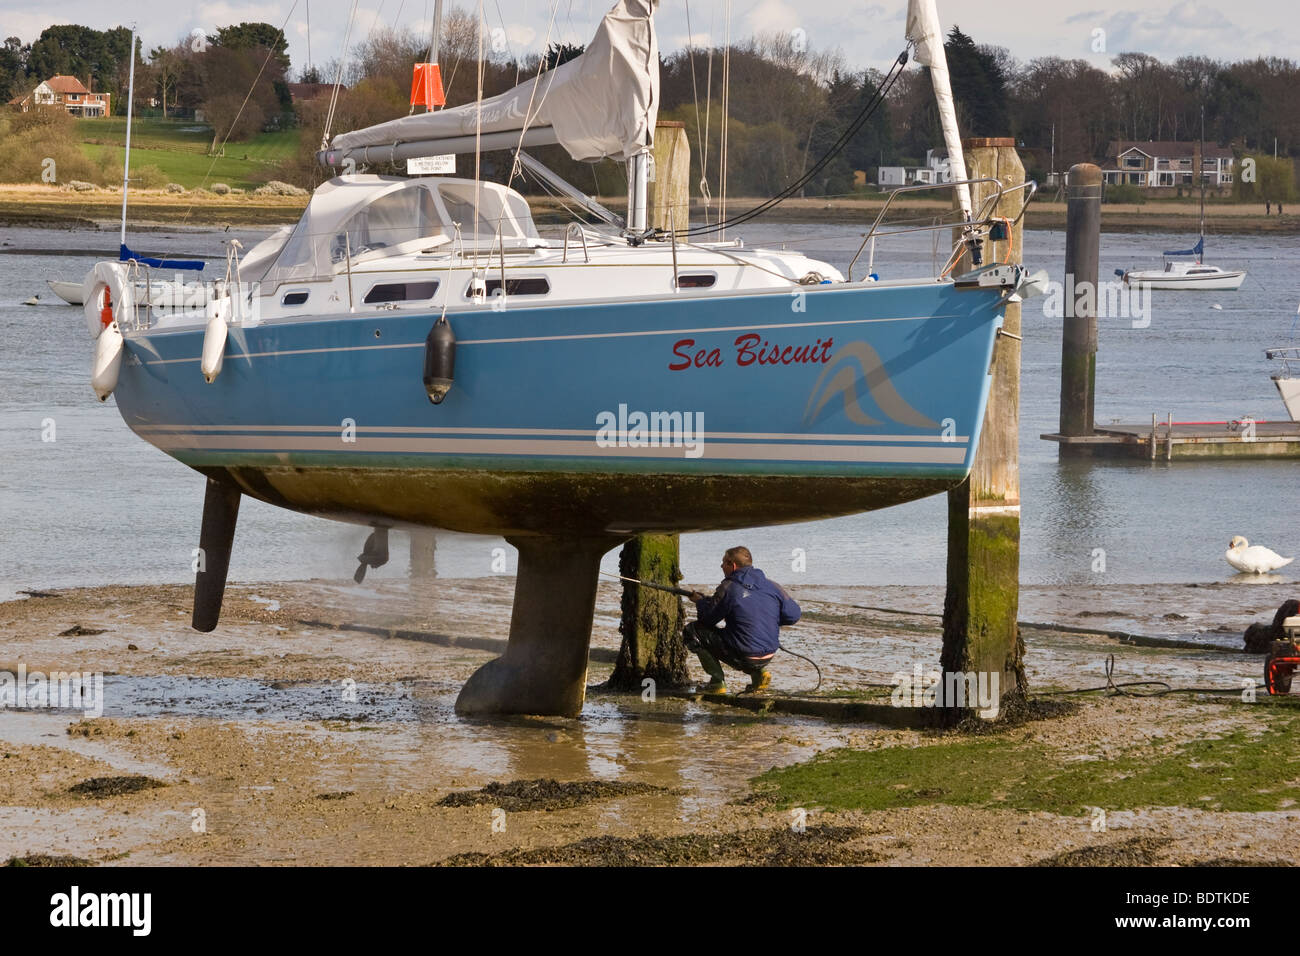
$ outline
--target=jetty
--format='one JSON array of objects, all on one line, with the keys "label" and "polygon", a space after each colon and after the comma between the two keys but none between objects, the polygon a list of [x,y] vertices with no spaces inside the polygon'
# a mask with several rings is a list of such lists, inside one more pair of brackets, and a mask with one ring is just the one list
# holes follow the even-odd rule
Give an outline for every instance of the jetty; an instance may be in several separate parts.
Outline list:
[{"label": "jetty", "polygon": [[1300,423],[1292,421],[1263,421],[1246,418],[1223,421],[1174,421],[1171,413],[1161,422],[1154,413],[1150,424],[1114,424],[1093,427],[1092,434],[1071,435],[1058,432],[1041,434],[1042,439],[1059,443],[1062,456],[1120,458],[1174,461],[1189,460],[1300,458]]}]

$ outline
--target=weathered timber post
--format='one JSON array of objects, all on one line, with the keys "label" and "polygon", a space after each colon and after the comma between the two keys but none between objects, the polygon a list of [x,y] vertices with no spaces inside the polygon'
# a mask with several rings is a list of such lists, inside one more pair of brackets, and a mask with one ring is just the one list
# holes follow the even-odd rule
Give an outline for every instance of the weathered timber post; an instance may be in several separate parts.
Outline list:
[{"label": "weathered timber post", "polygon": [[[620,630],[623,637],[618,659],[607,685],[610,690],[644,691],[643,681],[649,677],[657,687],[676,687],[687,683],[686,651],[681,636],[686,617],[682,599],[676,595],[623,582]],[[682,577],[679,565],[679,536],[675,534],[641,534],[626,543],[620,553],[619,575],[675,587]]]},{"label": "weathered timber post", "polygon": [[[1060,434],[1068,438],[1089,436],[1094,433],[1095,376],[1098,334],[1097,315],[1102,172],[1098,166],[1086,163],[1073,165],[1067,175],[1067,212],[1061,378],[1059,424]],[[1059,457],[1089,455],[1091,445],[1059,442]]]},{"label": "weathered timber post", "polygon": [[410,559],[409,568],[409,578],[419,580],[430,580],[436,578],[436,537],[432,530],[410,531],[409,550]]},{"label": "weathered timber post", "polygon": [[[941,663],[945,691],[957,685],[946,676],[955,672],[985,673],[991,689],[994,674],[998,680],[999,709],[1024,699],[1023,644],[1017,626],[1020,519],[1018,455],[1021,307],[1017,301],[1007,304],[1004,323],[995,343],[990,391],[979,445],[970,476],[949,493],[947,589],[944,607]],[[1006,189],[1024,183],[1024,169],[1011,138],[974,139],[966,142],[967,179],[997,178]],[[1015,218],[1024,200],[1023,190],[1006,195],[990,214]],[[992,184],[977,184],[970,187],[975,211],[994,191]],[[985,243],[985,261],[1007,258],[1007,243]],[[949,694],[944,694],[945,720],[956,721],[963,713]],[[1012,261],[1022,262],[1022,224],[1013,229]],[[968,255],[954,268],[954,275],[971,268]]]},{"label": "weathered timber post", "polygon": [[689,195],[690,151],[684,123],[679,121],[659,121],[656,125],[653,153],[654,167],[654,179],[649,185],[650,226],[666,230],[671,227],[678,230],[686,228],[689,218]]}]

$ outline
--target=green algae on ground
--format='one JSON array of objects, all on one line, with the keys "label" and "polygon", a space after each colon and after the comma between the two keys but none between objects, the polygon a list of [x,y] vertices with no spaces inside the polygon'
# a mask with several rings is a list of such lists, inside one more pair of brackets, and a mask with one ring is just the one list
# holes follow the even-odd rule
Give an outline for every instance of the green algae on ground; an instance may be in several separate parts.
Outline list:
[{"label": "green algae on ground", "polygon": [[841,749],[824,754],[808,762],[769,771],[754,780],[756,791],[771,805],[873,810],[935,804],[1004,808],[1078,815],[1095,806],[1110,810],[1182,805],[1206,810],[1252,812],[1286,809],[1300,803],[1300,750],[1293,741],[1299,720],[1273,713],[1251,732],[1242,729],[1222,736],[1170,745],[1158,740],[1129,748],[1109,760],[1087,753],[1067,754],[1030,740],[1015,742],[1002,738],[958,739],[917,747],[891,747],[868,751]]},{"label": "green algae on ground", "polygon": [[74,856],[39,854],[29,854],[29,855],[9,858],[4,864],[5,867],[55,867],[59,868],[74,867],[89,867],[95,865],[92,861]]}]

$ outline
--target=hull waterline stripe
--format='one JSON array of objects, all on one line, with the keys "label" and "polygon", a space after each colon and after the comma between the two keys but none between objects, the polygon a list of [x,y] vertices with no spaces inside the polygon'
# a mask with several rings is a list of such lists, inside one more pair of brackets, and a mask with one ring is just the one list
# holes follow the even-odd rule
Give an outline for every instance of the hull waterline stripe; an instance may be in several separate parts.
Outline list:
[{"label": "hull waterline stripe", "polygon": [[[252,436],[210,436],[176,435],[171,441],[150,442],[165,451],[202,450],[248,450],[268,452],[316,451],[445,455],[501,455],[578,458],[596,460],[612,458],[683,458],[687,449],[680,446],[635,448],[615,447],[596,449],[591,441],[545,441],[478,439],[357,438],[356,442],[343,443],[340,439],[299,437],[263,438]],[[817,446],[782,444],[750,445],[712,442],[703,445],[706,454],[695,460],[804,461],[963,465],[966,451],[960,447],[906,447],[831,445]]]},{"label": "hull waterline stripe", "polygon": [[[946,440],[938,435],[895,435],[784,433],[706,432],[696,438],[700,442],[724,439],[761,441],[937,443],[963,445],[969,443],[969,436],[954,436]],[[598,432],[594,429],[558,429],[384,426],[357,426],[356,435],[394,434],[431,435],[443,434],[584,437],[594,440]],[[341,433],[341,426],[207,425],[136,425],[133,430],[142,435],[192,432],[225,433]]]}]

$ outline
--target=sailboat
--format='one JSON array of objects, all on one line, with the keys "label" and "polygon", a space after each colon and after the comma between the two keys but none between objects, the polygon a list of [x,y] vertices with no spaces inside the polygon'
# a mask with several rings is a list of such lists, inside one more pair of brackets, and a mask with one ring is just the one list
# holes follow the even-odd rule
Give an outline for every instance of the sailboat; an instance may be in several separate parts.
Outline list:
[{"label": "sailboat", "polygon": [[[135,299],[162,308],[205,305],[208,297],[208,286],[200,281],[186,281],[182,271],[200,271],[206,266],[202,260],[167,260],[140,256],[127,246],[126,237],[130,159],[134,93],[135,54],[137,39],[136,26],[133,22],[129,51],[130,67],[128,84],[126,134],[125,138],[119,258],[120,262],[141,264],[154,269],[176,269],[175,279],[157,278],[140,279],[137,274],[133,279],[133,295]],[[89,289],[93,289],[97,281],[93,268],[81,281],[46,279],[48,287],[67,304],[86,306]],[[102,323],[102,292],[99,314],[91,316],[88,309],[87,321],[93,335],[97,334],[95,323]]]},{"label": "sailboat", "polygon": [[[596,228],[572,221],[561,238],[541,237],[524,196],[507,185],[452,176],[336,175],[316,190],[299,222],[232,260],[204,310],[161,312],[131,298],[127,266],[101,262],[94,294],[113,287],[113,322],[97,338],[93,385],[137,435],[208,478],[201,543],[208,567],[197,576],[194,628],[216,627],[240,496],[373,528],[362,555],[386,555],[387,530],[431,527],[505,536],[521,550],[516,595],[530,595],[526,613],[516,607],[507,657],[476,674],[456,705],[461,712],[576,713],[583,682],[568,675],[566,696],[540,699],[549,683],[520,663],[530,647],[575,637],[570,666],[584,672],[599,558],[634,533],[728,529],[831,517],[886,507],[950,489],[970,474],[990,388],[990,362],[1005,308],[1029,282],[1022,266],[986,264],[960,275],[850,279],[834,266],[797,252],[700,239],[648,226],[647,183],[659,100],[655,0],[617,0],[583,54],[497,97],[336,135],[318,157],[332,169],[427,155],[509,149],[529,168],[541,167],[524,149],[558,143],[575,159],[613,158],[628,168],[628,213],[620,218],[560,179],[556,186],[604,221]],[[977,264],[981,239],[1007,223],[974,215],[952,108],[944,127],[964,219],[951,262],[966,251]],[[934,0],[912,0],[909,34],[939,93],[948,81]],[[560,565],[580,569],[581,588],[558,583]],[[559,656],[548,651],[532,660],[544,670]]]},{"label": "sailboat", "polygon": [[[1245,270],[1228,270],[1203,262],[1205,230],[1205,174],[1203,168],[1197,171],[1200,179],[1200,217],[1198,242],[1191,249],[1164,251],[1165,260],[1162,270],[1115,270],[1125,284],[1146,286],[1153,289],[1222,291],[1235,291],[1241,286],[1246,275]],[[1201,147],[1198,153],[1198,162],[1204,167],[1204,108],[1201,113]],[[1167,257],[1178,257],[1171,262]]]},{"label": "sailboat", "polygon": [[1280,373],[1271,376],[1292,422],[1300,422],[1300,347],[1289,346],[1265,349],[1266,359],[1279,361],[1281,365]]}]

